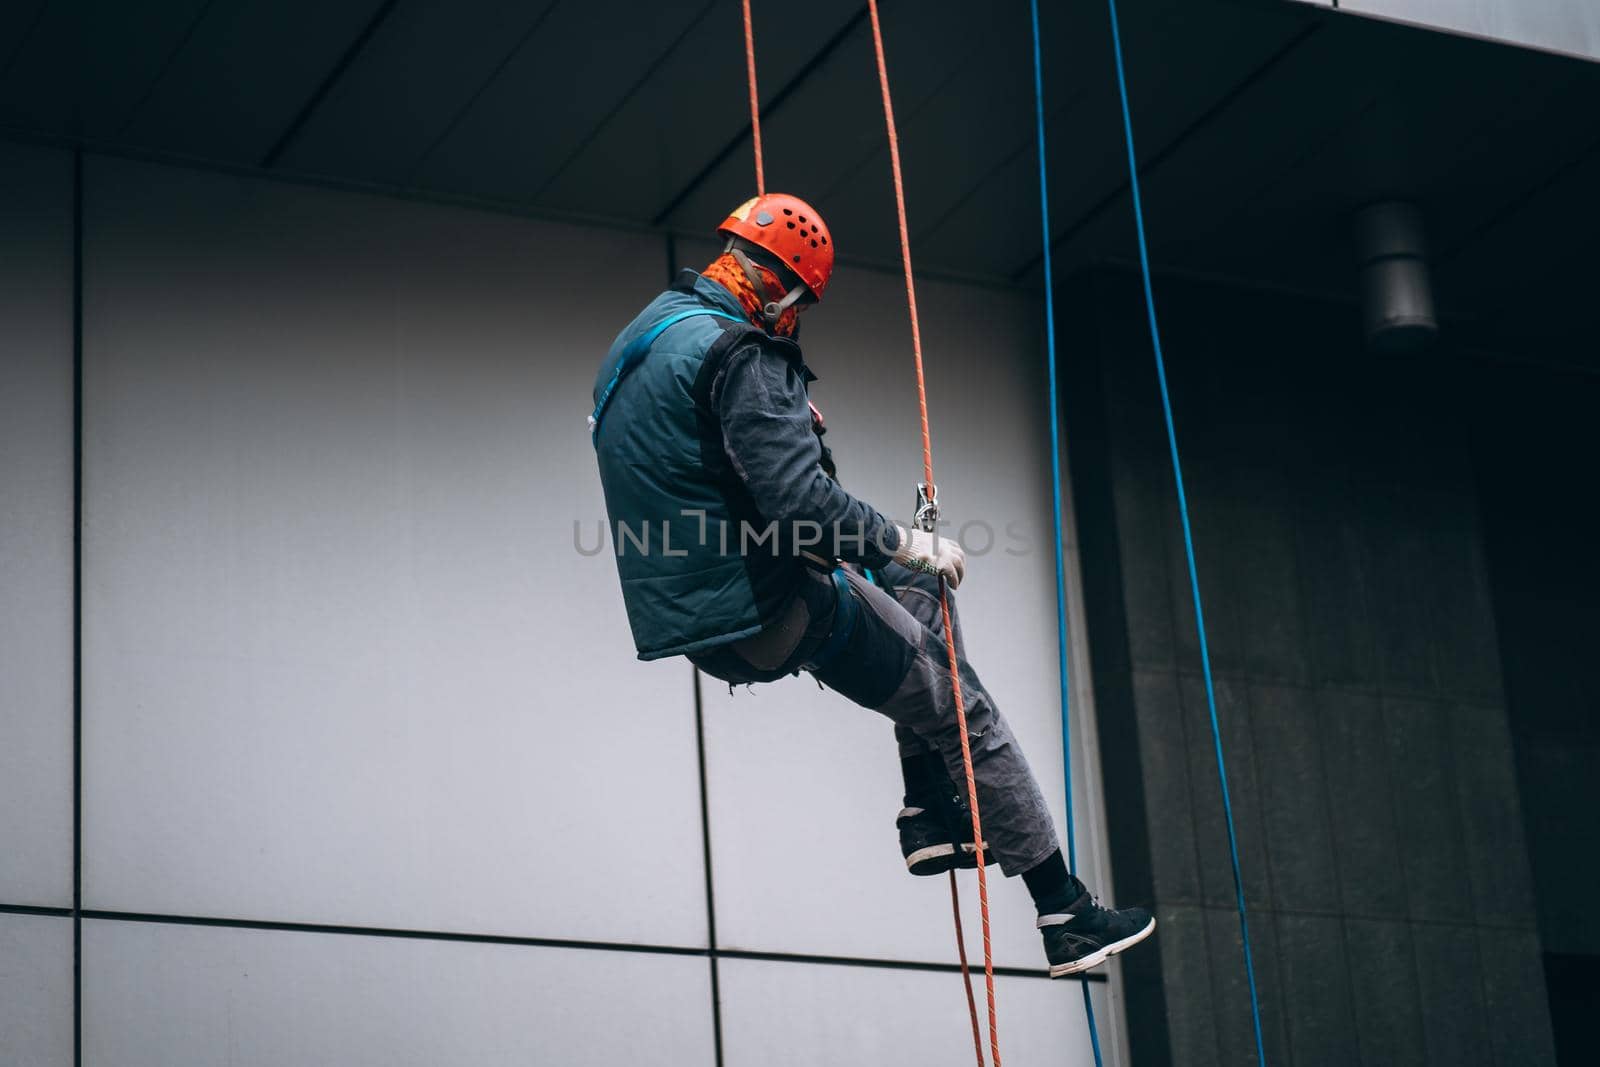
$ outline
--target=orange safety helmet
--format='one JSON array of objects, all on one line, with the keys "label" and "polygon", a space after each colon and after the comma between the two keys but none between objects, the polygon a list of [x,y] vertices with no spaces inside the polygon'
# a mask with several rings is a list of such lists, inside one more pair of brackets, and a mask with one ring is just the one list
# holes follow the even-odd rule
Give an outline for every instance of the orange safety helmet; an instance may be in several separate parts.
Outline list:
[{"label": "orange safety helmet", "polygon": [[719,233],[745,241],[775,256],[798,277],[814,300],[820,300],[831,276],[835,255],[828,227],[809,204],[795,196],[778,193],[770,193],[749,200],[737,207],[718,228]]}]

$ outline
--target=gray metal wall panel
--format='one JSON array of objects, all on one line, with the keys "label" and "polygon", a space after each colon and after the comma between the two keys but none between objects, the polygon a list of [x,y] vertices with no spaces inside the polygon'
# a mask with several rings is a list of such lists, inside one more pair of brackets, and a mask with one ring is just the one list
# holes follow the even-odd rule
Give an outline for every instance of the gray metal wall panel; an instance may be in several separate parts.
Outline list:
[{"label": "gray metal wall panel", "polygon": [[610,559],[579,557],[573,546],[573,519],[604,514],[584,421],[593,374],[616,328],[615,301],[641,301],[660,285],[664,254],[657,240],[95,158],[88,167],[86,324],[85,899],[98,908],[690,944],[705,943],[695,744],[688,668],[635,662]]},{"label": "gray metal wall panel", "polygon": [[0,914],[0,1063],[30,1067],[65,1067],[73,1063],[73,933],[71,920],[63,917],[9,914]]},{"label": "gray metal wall panel", "polygon": [[[610,559],[575,554],[571,520],[604,514],[582,418],[595,366],[620,317],[659,289],[665,252],[659,241],[95,157],[89,161],[86,252],[85,901],[91,908],[703,945],[705,930],[689,677],[683,663],[634,663]],[[704,960],[92,920],[86,933],[86,1056],[132,1062],[200,1062],[230,1047],[247,1062],[438,1062],[462,1053],[518,1056],[574,1016],[607,1032],[555,1055],[560,1062],[637,1060],[604,1000],[635,1021],[670,1000],[649,1045],[666,1063],[709,1060]],[[892,829],[900,785],[887,725],[830,696],[821,710],[795,684],[761,693],[762,718],[709,692],[712,817],[731,942],[778,950],[951,959],[945,896],[904,875]],[[969,645],[1061,810],[1053,627],[1042,419],[1037,304],[990,291],[935,285],[924,295],[940,477],[951,516],[1017,524],[1026,541],[977,553],[963,603]],[[846,270],[806,340],[833,389],[819,391],[851,487],[897,511],[920,467],[904,325],[880,311],[898,300],[895,278]],[[841,840],[862,854],[862,881],[829,930],[793,924],[815,904],[773,916],[791,892],[830,894],[833,866],[797,870],[771,844],[794,848],[821,824],[826,855]],[[795,1009],[803,1017],[838,1015],[854,990],[882,998],[951,976],[788,965],[787,987],[814,970],[829,986]],[[1064,1016],[1040,1002],[1006,1030],[1019,1049],[1087,1051],[1076,1006]],[[1022,885],[995,880],[1000,961],[1041,965]],[[1042,980],[1007,980],[1003,995],[1021,1005],[1061,991]],[[814,798],[819,777],[837,794],[832,810],[774,801],[776,795]],[[801,1063],[838,1047],[815,1036],[789,1043]],[[741,1041],[762,1041],[760,1016],[742,1022]],[[454,1024],[432,1046],[440,1002]],[[1091,832],[1082,868],[1097,881]]]},{"label": "gray metal wall panel", "polygon": [[338,1064],[350,1067],[435,1067],[442,1064],[650,1064],[674,1067],[713,1062],[708,966],[698,957],[99,921],[85,923],[84,1061],[134,1067],[229,1065],[233,1067],[280,1067],[287,1064]]},{"label": "gray metal wall panel", "polygon": [[73,510],[72,155],[64,152],[0,143],[0,342],[0,903],[69,906],[72,894]]},{"label": "gray metal wall panel", "polygon": [[[721,963],[725,1063],[730,1067],[829,1067],[840,1064],[956,1063],[970,1057],[971,1027],[961,1006],[960,978],[949,974],[732,960]],[[1077,984],[1016,977],[996,978],[1002,1057],[1008,1063],[1093,1064]],[[1091,986],[1104,1040],[1109,1012],[1104,985]],[[981,974],[977,990],[980,1014],[984,1011]]]}]

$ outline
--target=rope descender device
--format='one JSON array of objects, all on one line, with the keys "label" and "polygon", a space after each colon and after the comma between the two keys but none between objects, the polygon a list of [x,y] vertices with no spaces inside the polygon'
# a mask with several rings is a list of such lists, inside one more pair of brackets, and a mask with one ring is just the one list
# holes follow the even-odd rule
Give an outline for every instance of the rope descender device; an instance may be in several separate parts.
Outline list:
[{"label": "rope descender device", "polygon": [[[937,537],[939,510],[936,485],[928,482],[917,483],[917,499],[913,525],[915,529]],[[940,576],[939,568],[930,561],[913,559],[902,562],[902,566],[936,577]]]},{"label": "rope descender device", "polygon": [[939,506],[937,496],[937,486],[930,482],[923,482],[917,484],[917,498],[914,525],[920,530],[931,534],[935,532],[939,515]]}]

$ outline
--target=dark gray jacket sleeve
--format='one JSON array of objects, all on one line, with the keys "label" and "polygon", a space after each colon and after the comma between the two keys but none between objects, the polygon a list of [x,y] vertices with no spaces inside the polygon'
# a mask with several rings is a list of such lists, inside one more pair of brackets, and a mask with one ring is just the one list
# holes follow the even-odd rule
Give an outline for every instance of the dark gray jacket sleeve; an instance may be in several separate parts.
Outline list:
[{"label": "dark gray jacket sleeve", "polygon": [[721,422],[725,452],[764,518],[778,521],[786,539],[792,530],[800,542],[821,536],[808,551],[872,567],[883,567],[899,544],[899,532],[880,512],[846,491],[821,468],[821,442],[813,430],[805,383],[797,364],[759,344],[747,344],[730,355],[711,398]]}]

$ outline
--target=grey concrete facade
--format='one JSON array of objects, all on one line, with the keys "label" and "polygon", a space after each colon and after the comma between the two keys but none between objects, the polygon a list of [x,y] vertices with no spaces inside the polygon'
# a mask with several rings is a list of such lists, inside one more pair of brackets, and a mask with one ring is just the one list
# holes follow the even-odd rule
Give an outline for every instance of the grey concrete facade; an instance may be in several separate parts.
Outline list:
[{"label": "grey concrete facade", "polygon": [[1558,1063],[1581,1063],[1595,1056],[1594,1011],[1600,1000],[1600,922],[1596,922],[1591,889],[1600,879],[1600,831],[1593,816],[1600,806],[1600,692],[1592,662],[1600,631],[1594,607],[1600,596],[1600,502],[1594,497],[1592,425],[1600,400],[1600,379],[1573,366],[1529,369],[1499,364],[1480,374],[1475,392],[1473,449],[1479,481],[1522,804],[1528,836],[1552,1017],[1556,1026]]},{"label": "grey concrete facade", "polygon": [[[1177,427],[1183,450],[1269,1057],[1273,1064],[1553,1063],[1538,923],[1506,707],[1461,386],[1431,362],[1381,363],[1363,354],[1354,309],[1274,294],[1159,282]],[[1232,882],[1189,587],[1151,353],[1133,278],[1094,273],[1068,285],[1078,354],[1065,391],[1075,433],[1070,443],[1085,557],[1097,561],[1085,577],[1118,899],[1153,899],[1163,926],[1157,952],[1126,960],[1134,1061],[1190,1065],[1249,1063],[1254,1051]]]}]

